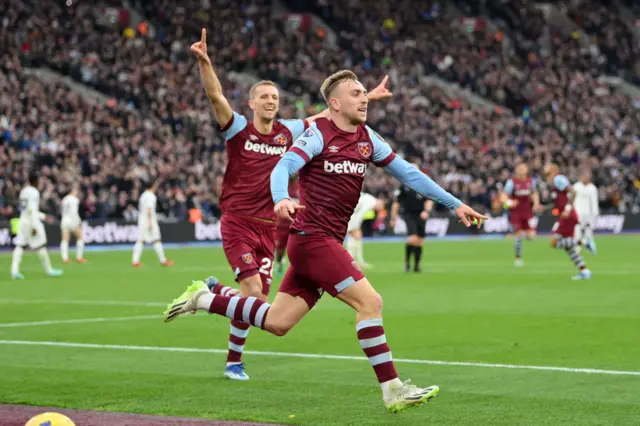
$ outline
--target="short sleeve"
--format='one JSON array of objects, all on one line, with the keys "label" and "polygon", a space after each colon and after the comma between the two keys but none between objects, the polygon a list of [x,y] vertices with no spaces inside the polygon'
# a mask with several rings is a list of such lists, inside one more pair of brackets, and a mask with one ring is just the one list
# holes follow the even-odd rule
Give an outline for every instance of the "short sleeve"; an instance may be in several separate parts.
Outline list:
[{"label": "short sleeve", "polygon": [[558,190],[560,191],[564,191],[569,186],[569,182],[565,175],[556,175],[553,180],[554,187]]},{"label": "short sleeve", "polygon": [[368,126],[366,126],[367,131],[371,140],[373,144],[373,156],[372,160],[377,167],[384,167],[388,165],[395,158],[395,154],[390,147],[378,133],[373,130]]},{"label": "short sleeve", "polygon": [[506,181],[504,188],[504,192],[509,195],[512,195],[513,193],[514,188],[514,184],[512,179],[510,179]]},{"label": "short sleeve", "polygon": [[532,177],[531,184],[532,190],[533,192],[537,191],[537,179],[533,178]]},{"label": "short sleeve", "polygon": [[307,124],[306,120],[296,119],[281,119],[277,120],[288,129],[292,135],[293,141],[299,138],[307,128]]},{"label": "short sleeve", "polygon": [[320,154],[324,148],[324,144],[322,135],[315,123],[312,123],[310,127],[300,136],[295,141],[289,152],[293,152],[299,155],[307,162],[308,162],[314,157]]},{"label": "short sleeve", "polygon": [[247,126],[247,120],[244,116],[239,114],[234,111],[232,116],[228,123],[223,127],[218,126],[218,131],[222,133],[222,134],[227,142],[235,136]]}]

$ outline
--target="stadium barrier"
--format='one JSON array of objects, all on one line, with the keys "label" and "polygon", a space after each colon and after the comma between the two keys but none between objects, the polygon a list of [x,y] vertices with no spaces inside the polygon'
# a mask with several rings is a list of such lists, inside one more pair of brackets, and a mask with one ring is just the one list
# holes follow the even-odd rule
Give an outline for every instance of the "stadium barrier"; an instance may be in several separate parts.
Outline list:
[{"label": "stadium barrier", "polygon": [[[138,224],[123,221],[101,220],[83,222],[83,236],[86,245],[113,245],[132,244],[138,239]],[[476,227],[466,228],[452,216],[439,216],[430,218],[426,225],[426,233],[430,236],[441,237],[454,235],[477,234],[507,234],[510,229],[509,222],[506,216],[501,216],[489,219],[479,231]],[[172,243],[213,242],[221,240],[220,222],[208,223],[199,222],[194,224],[186,221],[175,223],[160,223],[163,242]],[[616,234],[624,232],[640,232],[640,214],[607,214],[598,217],[594,226],[594,231],[603,233]],[[550,233],[556,218],[550,215],[544,215],[534,218],[533,223],[539,233]],[[59,246],[61,239],[60,227],[56,224],[45,224],[49,246]],[[0,223],[0,247],[11,247],[13,243],[13,237],[11,233],[9,223]],[[395,235],[402,235],[406,233],[406,224],[399,218],[395,230]]]}]

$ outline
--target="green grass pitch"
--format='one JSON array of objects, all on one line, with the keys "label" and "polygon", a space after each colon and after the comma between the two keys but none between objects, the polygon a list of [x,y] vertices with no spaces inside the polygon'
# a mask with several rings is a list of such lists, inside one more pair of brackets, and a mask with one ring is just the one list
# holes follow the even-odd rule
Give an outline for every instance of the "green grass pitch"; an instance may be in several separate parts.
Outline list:
[{"label": "green grass pitch", "polygon": [[[640,237],[634,236],[598,237],[599,255],[583,254],[595,278],[582,283],[569,280],[576,272],[566,253],[548,248],[548,236],[524,244],[525,267],[512,267],[512,240],[426,242],[422,274],[403,274],[403,243],[366,243],[365,256],[375,267],[366,274],[384,298],[384,324],[394,358],[623,371],[619,374],[519,369],[484,366],[400,362],[396,365],[402,379],[410,378],[419,385],[439,384],[441,395],[431,404],[396,416],[385,412],[371,367],[366,360],[294,357],[277,355],[244,355],[251,382],[227,382],[221,377],[226,355],[219,353],[111,348],[102,345],[214,349],[227,349],[228,319],[200,314],[165,324],[161,320],[162,306],[180,293],[190,281],[212,274],[229,283],[233,277],[220,248],[167,250],[176,263],[173,269],[161,269],[151,248],[144,251],[141,270],[130,267],[130,252],[88,252],[89,265],[67,265],[62,279],[45,278],[35,254],[27,253],[22,263],[26,281],[9,281],[10,254],[0,254],[0,402],[128,412],[311,425],[640,425]],[[246,346],[248,351],[363,356],[355,336],[354,313],[327,295],[290,335],[280,339],[253,328]],[[72,342],[98,345],[94,347],[63,347],[17,344],[8,341]],[[59,253],[50,253],[55,265],[60,265]]]}]

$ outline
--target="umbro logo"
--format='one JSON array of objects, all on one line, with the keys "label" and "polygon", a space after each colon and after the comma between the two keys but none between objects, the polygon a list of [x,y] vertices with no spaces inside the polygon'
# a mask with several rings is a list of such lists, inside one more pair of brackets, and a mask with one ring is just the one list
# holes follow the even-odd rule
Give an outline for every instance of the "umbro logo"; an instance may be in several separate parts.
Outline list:
[{"label": "umbro logo", "polygon": [[328,146],[330,147],[328,148],[331,153],[336,153],[340,150],[339,149],[337,146],[333,145],[330,145],[332,146]]},{"label": "umbro logo", "polygon": [[253,135],[250,135],[250,139],[253,140],[258,140],[259,138],[255,135],[251,134]]}]

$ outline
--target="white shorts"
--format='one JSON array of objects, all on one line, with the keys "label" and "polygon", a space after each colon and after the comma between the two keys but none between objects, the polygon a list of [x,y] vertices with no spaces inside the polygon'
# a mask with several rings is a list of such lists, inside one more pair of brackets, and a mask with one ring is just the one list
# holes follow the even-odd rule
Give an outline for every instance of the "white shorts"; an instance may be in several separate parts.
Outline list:
[{"label": "white shorts", "polygon": [[349,221],[348,226],[348,232],[360,229],[366,213],[375,208],[377,201],[377,199],[371,195],[366,193],[362,194],[356,207]]},{"label": "white shorts", "polygon": [[47,239],[44,225],[41,221],[32,225],[29,221],[20,220],[19,230],[14,240],[15,245],[23,247],[27,246],[31,249],[36,249],[46,245],[47,243]]},{"label": "white shorts", "polygon": [[81,225],[81,219],[78,217],[63,217],[61,221],[61,231],[65,232],[66,231],[74,231],[78,229]]},{"label": "white shorts", "polygon": [[582,214],[578,213],[579,222],[580,226],[583,226],[590,225],[592,228],[595,224],[596,220],[597,217],[592,215]]},{"label": "white shorts", "polygon": [[161,240],[161,235],[159,226],[157,222],[150,226],[143,224],[139,224],[139,236],[138,240],[142,241],[146,244],[149,244]]}]

